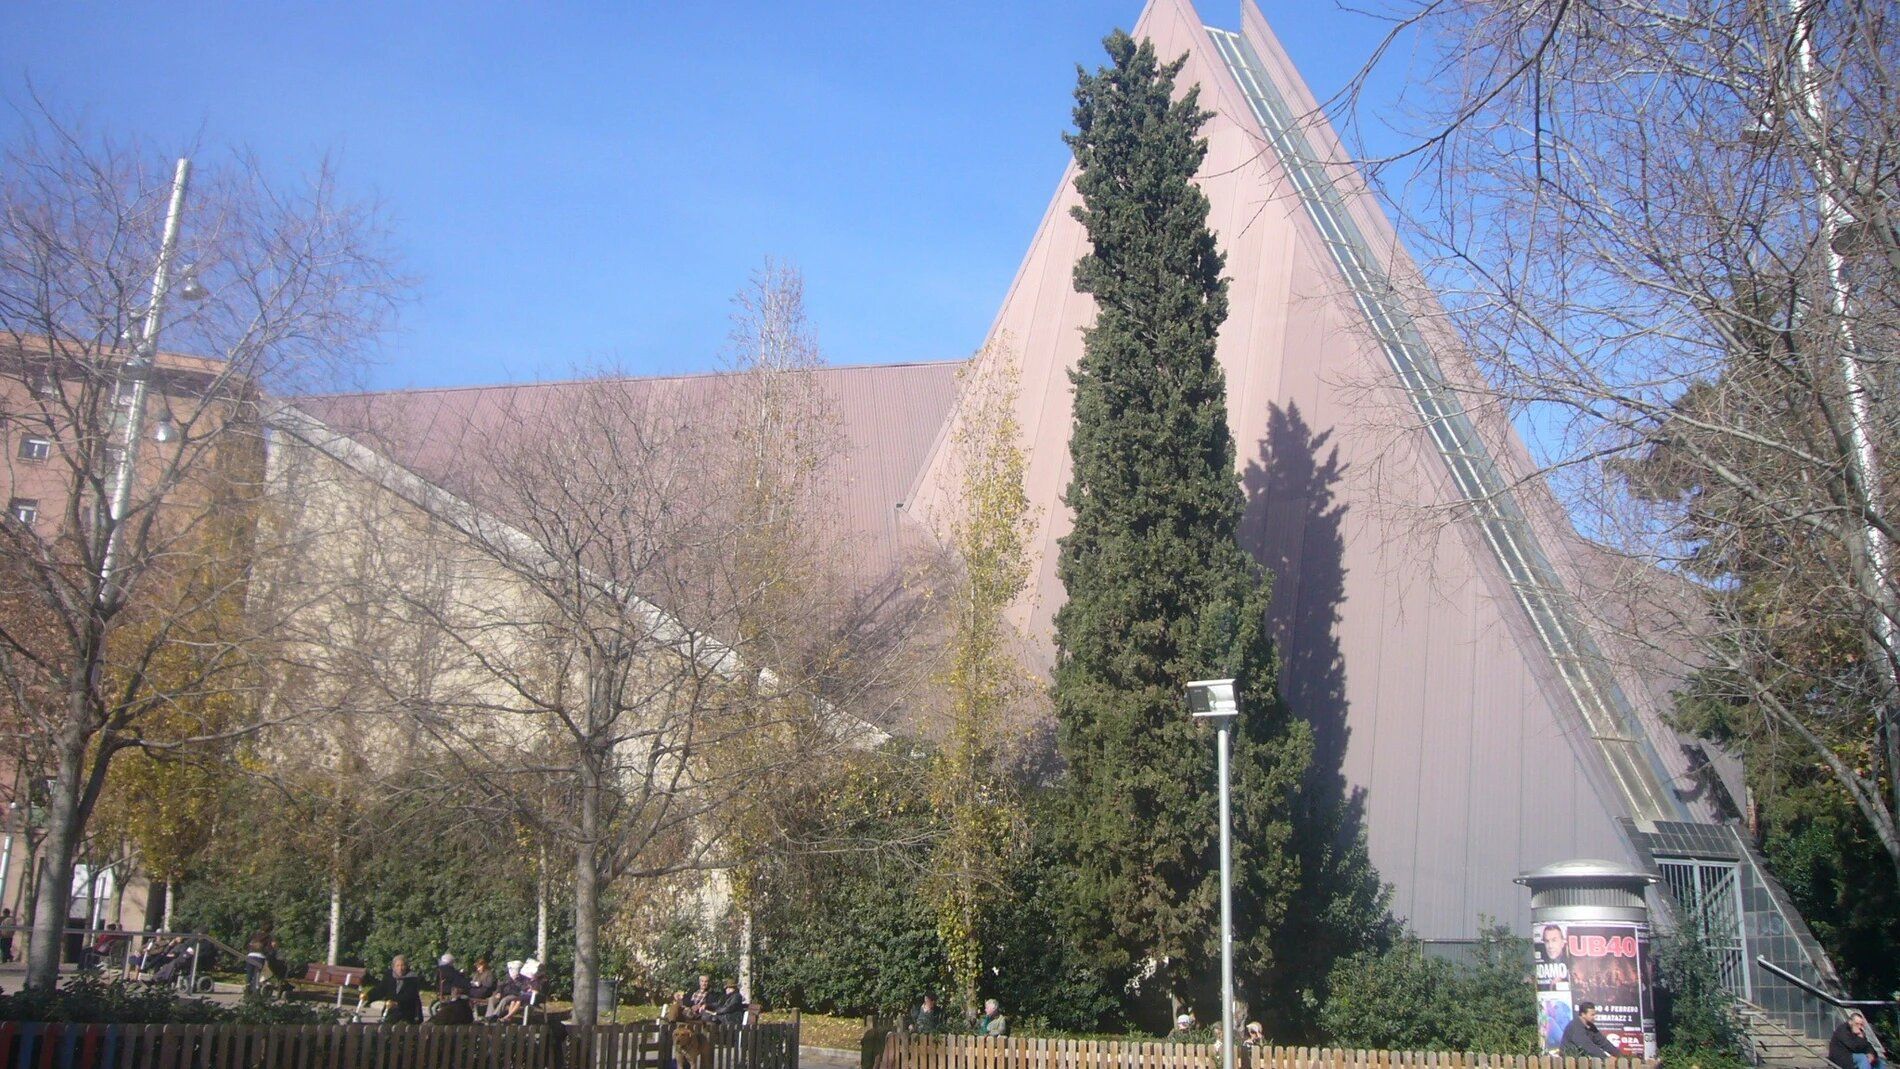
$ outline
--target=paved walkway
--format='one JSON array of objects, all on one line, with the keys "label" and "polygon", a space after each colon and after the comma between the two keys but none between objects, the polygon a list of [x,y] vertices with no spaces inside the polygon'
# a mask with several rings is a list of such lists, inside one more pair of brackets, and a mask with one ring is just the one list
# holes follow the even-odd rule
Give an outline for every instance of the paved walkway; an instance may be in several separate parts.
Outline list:
[{"label": "paved walkway", "polygon": [[799,1059],[800,1069],[860,1069],[860,1055],[858,1051],[810,1046],[800,1046],[799,1051]]}]

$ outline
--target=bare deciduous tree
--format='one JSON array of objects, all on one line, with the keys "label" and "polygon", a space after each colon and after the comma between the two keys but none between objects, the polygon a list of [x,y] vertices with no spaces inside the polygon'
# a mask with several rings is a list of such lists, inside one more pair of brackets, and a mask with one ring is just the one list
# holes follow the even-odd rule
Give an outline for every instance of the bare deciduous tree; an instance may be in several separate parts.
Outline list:
[{"label": "bare deciduous tree", "polygon": [[[342,201],[327,170],[294,187],[280,186],[244,157],[196,177],[182,231],[180,265],[194,265],[196,303],[161,292],[166,345],[200,357],[173,357],[154,350],[153,278],[174,169],[143,150],[111,143],[46,122],[0,155],[0,391],[9,438],[7,475],[14,506],[1,524],[0,674],[14,703],[8,728],[46,758],[47,801],[27,981],[38,987],[54,983],[75,857],[114,758],[130,747],[183,747],[252,730],[255,721],[213,717],[221,695],[254,693],[267,674],[258,669],[259,645],[269,641],[241,608],[256,561],[249,522],[264,505],[257,403],[262,391],[320,384],[360,356],[364,342],[386,318],[396,283],[382,254],[376,216]],[[111,505],[126,454],[137,464],[122,509]],[[136,398],[144,398],[143,434],[126,441]]]},{"label": "bare deciduous tree", "polygon": [[775,843],[771,808],[839,755],[882,735],[863,716],[861,697],[882,692],[893,629],[909,618],[847,591],[817,491],[833,433],[793,274],[771,270],[757,279],[738,319],[734,372],[714,379],[636,380],[609,373],[504,392],[457,428],[460,461],[434,486],[308,424],[296,433],[377,475],[405,504],[332,548],[359,542],[393,569],[359,584],[363,605],[346,607],[383,623],[354,629],[325,625],[341,604],[307,611],[308,626],[330,640],[312,656],[348,678],[358,707],[383,709],[399,736],[411,735],[424,775],[410,786],[443,791],[474,818],[521,826],[572,868],[577,1022],[592,1022],[606,897],[617,882],[727,869]]},{"label": "bare deciduous tree", "polygon": [[1747,710],[1744,730],[1785,738],[1828,772],[1900,866],[1900,615],[1894,555],[1900,414],[1893,355],[1900,320],[1900,108],[1894,11],[1889,4],[1800,0],[1546,0],[1509,4],[1422,2],[1395,5],[1400,35],[1422,28],[1436,44],[1441,106],[1414,147],[1431,195],[1412,202],[1410,235],[1460,334],[1487,374],[1466,407],[1481,408],[1501,395],[1578,525],[1636,566],[1621,573],[1645,600],[1640,612],[1611,621],[1625,647],[1672,659],[1709,700]]}]

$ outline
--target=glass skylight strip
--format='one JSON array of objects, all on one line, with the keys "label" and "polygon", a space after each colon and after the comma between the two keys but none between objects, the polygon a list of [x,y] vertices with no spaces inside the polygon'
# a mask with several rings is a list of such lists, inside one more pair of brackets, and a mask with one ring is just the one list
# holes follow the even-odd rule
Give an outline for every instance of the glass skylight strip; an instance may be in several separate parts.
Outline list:
[{"label": "glass skylight strip", "polygon": [[1209,27],[1210,37],[1239,84],[1300,200],[1448,469],[1458,492],[1478,517],[1480,529],[1560,678],[1576,703],[1632,813],[1638,820],[1680,820],[1689,818],[1682,801],[1662,786],[1667,777],[1652,743],[1517,502],[1513,492],[1447,382],[1441,368],[1347,210],[1342,195],[1315,156],[1289,108],[1240,34]]}]

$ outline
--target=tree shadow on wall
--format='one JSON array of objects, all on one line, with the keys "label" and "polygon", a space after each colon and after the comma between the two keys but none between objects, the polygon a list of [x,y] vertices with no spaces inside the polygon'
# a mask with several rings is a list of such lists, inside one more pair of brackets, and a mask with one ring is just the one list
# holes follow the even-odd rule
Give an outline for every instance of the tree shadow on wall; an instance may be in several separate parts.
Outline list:
[{"label": "tree shadow on wall", "polygon": [[1265,1000],[1278,1019],[1277,1036],[1296,1031],[1312,1037],[1317,1006],[1326,997],[1325,980],[1334,960],[1362,949],[1385,946],[1395,930],[1388,912],[1390,893],[1369,861],[1365,846],[1365,791],[1348,785],[1343,769],[1349,735],[1345,661],[1337,634],[1345,588],[1344,506],[1334,490],[1345,473],[1329,431],[1315,434],[1295,405],[1270,409],[1267,435],[1242,475],[1247,504],[1242,539],[1275,578],[1270,623],[1280,661],[1278,690],[1290,713],[1312,726],[1315,750],[1298,803],[1296,841],[1303,876],[1301,896],[1276,940],[1276,963]]}]

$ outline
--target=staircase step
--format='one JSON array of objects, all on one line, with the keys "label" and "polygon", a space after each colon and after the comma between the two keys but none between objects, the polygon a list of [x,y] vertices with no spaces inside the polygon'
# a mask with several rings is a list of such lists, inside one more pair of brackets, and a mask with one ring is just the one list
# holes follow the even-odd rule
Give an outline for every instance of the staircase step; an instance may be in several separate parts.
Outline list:
[{"label": "staircase step", "polygon": [[1826,1058],[1826,1043],[1791,1030],[1763,1008],[1737,999],[1733,1007],[1735,1020],[1747,1037],[1754,1060],[1761,1069],[1831,1069]]}]

